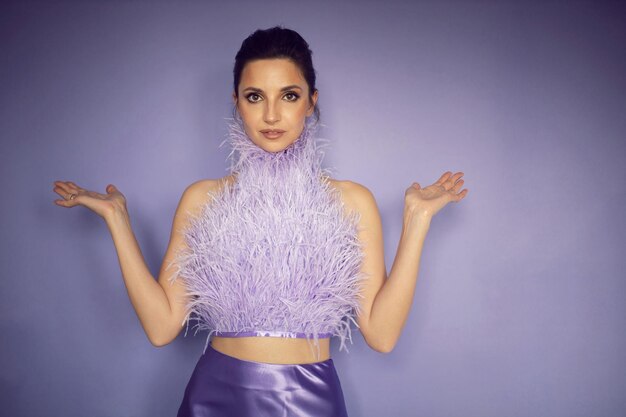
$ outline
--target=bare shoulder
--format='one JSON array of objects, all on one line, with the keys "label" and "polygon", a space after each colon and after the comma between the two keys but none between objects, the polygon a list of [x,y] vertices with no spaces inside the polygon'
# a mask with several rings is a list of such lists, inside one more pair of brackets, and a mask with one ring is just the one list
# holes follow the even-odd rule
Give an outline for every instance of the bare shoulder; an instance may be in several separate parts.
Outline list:
[{"label": "bare shoulder", "polygon": [[184,209],[193,212],[197,212],[204,204],[209,203],[210,193],[217,193],[227,184],[234,182],[234,176],[229,175],[218,179],[204,179],[196,181],[189,185],[184,191],[180,204]]},{"label": "bare shoulder", "polygon": [[371,210],[373,202],[375,205],[374,197],[371,191],[365,186],[357,182],[349,180],[338,180],[329,178],[329,181],[332,186],[339,190],[344,204],[349,210],[355,210],[359,212]]},{"label": "bare shoulder", "polygon": [[232,174],[218,179],[204,179],[196,181],[187,186],[181,198],[176,211],[176,217],[184,217],[183,223],[186,223],[187,217],[190,213],[192,217],[196,217],[201,212],[203,207],[211,202],[211,195],[217,193],[227,184],[231,183],[235,180]]},{"label": "bare shoulder", "polygon": [[235,180],[233,175],[229,175],[218,179],[205,179],[199,180],[189,185],[185,191],[188,191],[193,194],[200,193],[204,193],[208,191],[219,191],[225,184],[230,183]]}]

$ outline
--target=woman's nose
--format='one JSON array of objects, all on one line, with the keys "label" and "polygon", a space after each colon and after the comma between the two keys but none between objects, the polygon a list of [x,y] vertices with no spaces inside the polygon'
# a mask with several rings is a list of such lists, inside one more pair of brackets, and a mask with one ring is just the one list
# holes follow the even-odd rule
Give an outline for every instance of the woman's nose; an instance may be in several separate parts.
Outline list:
[{"label": "woman's nose", "polygon": [[280,116],[278,106],[279,105],[275,104],[269,103],[265,110],[265,116],[264,118],[266,123],[275,123],[275,122],[280,120]]}]

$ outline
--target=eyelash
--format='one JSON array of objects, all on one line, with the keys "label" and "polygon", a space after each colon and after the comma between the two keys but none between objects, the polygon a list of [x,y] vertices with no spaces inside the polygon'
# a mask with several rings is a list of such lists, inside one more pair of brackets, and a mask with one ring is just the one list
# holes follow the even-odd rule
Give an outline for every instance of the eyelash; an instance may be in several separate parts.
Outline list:
[{"label": "eyelash", "polygon": [[[293,102],[297,101],[300,97],[300,95],[294,92],[288,92],[284,95],[291,95],[295,96],[295,98],[291,100],[289,100],[287,101]],[[251,101],[250,98],[252,96],[259,96],[259,94],[257,93],[249,93],[249,94],[245,96],[248,101],[249,102],[253,104],[259,102],[257,101]]]}]

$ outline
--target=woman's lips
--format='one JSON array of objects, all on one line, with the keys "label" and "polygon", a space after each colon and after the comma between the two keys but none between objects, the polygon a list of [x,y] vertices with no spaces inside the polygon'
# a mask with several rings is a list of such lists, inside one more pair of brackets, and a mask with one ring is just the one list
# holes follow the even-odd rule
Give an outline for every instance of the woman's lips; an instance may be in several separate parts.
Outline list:
[{"label": "woman's lips", "polygon": [[285,133],[283,132],[274,131],[276,132],[269,131],[271,132],[260,132],[268,139],[276,139],[280,137]]}]

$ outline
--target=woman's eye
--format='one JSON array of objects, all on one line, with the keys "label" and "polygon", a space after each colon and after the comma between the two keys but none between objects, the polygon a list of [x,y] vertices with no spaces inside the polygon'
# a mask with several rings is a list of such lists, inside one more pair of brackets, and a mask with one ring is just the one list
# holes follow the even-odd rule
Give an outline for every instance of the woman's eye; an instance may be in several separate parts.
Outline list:
[{"label": "woman's eye", "polygon": [[250,98],[253,96],[259,97],[258,94],[254,93],[252,93],[248,95],[245,97],[249,100],[248,101],[255,103],[253,102],[256,102],[256,100],[251,100]]},{"label": "woman's eye", "polygon": [[[288,101],[293,102],[297,101],[299,99],[299,95],[295,93],[291,92],[290,92],[286,94],[285,93],[285,97],[290,97],[292,98],[287,98]],[[261,100],[254,99],[250,99],[253,97],[259,98],[261,97],[257,94],[255,93],[251,93],[246,96],[246,97],[249,102],[254,103],[255,103]]]}]

